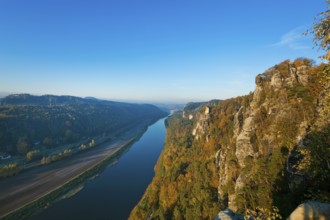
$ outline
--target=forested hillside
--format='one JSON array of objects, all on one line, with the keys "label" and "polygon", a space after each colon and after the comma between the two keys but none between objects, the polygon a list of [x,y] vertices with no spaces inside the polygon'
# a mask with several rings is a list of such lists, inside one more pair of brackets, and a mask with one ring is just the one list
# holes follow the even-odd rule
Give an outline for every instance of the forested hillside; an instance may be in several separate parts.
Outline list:
[{"label": "forested hillside", "polygon": [[273,205],[278,207],[282,216],[287,217],[303,200],[314,199],[321,201],[330,201],[329,183],[330,179],[330,77],[329,65],[323,64],[315,66],[311,60],[302,58],[292,62],[287,60],[272,67],[256,77],[256,88],[254,92],[248,95],[222,101],[198,104],[194,106],[190,104],[183,112],[176,113],[167,120],[167,133],[165,147],[155,167],[155,177],[147,189],[143,197],[130,215],[130,219],[213,219],[219,211],[228,207],[237,212],[244,213],[247,209],[254,210],[259,207],[265,210],[271,210]]},{"label": "forested hillside", "polygon": [[0,99],[0,152],[4,152],[12,154],[19,153],[25,155],[25,153],[40,146],[45,146],[51,148],[55,148],[64,144],[72,143],[84,138],[91,138],[102,135],[108,135],[121,129],[126,128],[140,122],[150,121],[150,122],[166,115],[166,113],[152,105],[140,105],[98,100],[96,99],[86,99],[69,96],[56,96],[50,95],[38,96],[34,96],[27,94],[19,94],[17,95],[11,95],[4,98]]}]

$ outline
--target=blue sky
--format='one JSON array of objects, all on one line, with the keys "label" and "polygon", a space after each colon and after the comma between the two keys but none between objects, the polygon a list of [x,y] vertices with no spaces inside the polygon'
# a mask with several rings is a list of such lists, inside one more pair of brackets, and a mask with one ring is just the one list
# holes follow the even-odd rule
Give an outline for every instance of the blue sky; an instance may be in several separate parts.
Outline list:
[{"label": "blue sky", "polygon": [[86,96],[110,99],[177,102],[223,99],[246,94],[254,90],[254,82],[255,76],[270,67],[286,59],[294,59],[302,56],[316,59],[323,52],[313,49],[312,36],[306,37],[301,34],[312,26],[313,20],[316,15],[327,8],[326,0],[278,0],[274,1],[252,0],[139,0],[0,0],[0,92]]}]

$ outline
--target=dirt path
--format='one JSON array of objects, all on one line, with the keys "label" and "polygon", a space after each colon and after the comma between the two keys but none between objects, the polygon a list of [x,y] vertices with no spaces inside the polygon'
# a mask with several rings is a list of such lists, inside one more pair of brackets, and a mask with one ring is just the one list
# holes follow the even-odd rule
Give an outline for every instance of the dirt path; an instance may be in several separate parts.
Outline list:
[{"label": "dirt path", "polygon": [[133,140],[135,137],[143,132],[145,127],[140,125],[123,134],[116,140],[111,143],[107,143],[103,144],[90,151],[75,155],[68,159],[62,160],[46,166],[44,166],[29,170],[14,177],[0,181],[0,218],[1,218],[15,210],[20,208],[35,200],[44,196],[70,180],[80,175],[90,168],[95,166],[104,159],[114,154],[123,147]]}]

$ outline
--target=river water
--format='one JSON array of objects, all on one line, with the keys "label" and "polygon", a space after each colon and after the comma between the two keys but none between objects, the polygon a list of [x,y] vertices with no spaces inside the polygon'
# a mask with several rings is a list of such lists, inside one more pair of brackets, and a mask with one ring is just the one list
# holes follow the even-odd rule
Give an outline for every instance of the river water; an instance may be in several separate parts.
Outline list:
[{"label": "river water", "polygon": [[139,140],[135,142],[127,152],[119,158],[117,163],[113,166],[109,166],[104,170],[94,179],[86,182],[84,187],[76,194],[66,199],[54,203],[49,207],[41,212],[31,217],[34,220],[67,220],[76,219],[83,220],[98,219],[103,220],[116,219],[120,220],[127,219],[131,211],[141,198],[144,192],[154,175],[154,167],[164,145],[165,133],[165,129],[164,118],[149,127]]}]

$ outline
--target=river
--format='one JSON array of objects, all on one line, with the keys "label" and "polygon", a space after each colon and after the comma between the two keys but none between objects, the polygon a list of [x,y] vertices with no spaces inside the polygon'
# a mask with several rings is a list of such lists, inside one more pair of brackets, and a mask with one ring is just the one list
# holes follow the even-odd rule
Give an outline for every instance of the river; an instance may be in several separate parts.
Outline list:
[{"label": "river", "polygon": [[95,219],[106,220],[110,219],[117,220],[127,219],[131,211],[141,198],[144,192],[154,175],[154,167],[163,147],[166,132],[164,123],[165,119],[161,119],[149,127],[139,140],[134,143],[125,154],[118,159],[117,163],[104,169],[95,179],[87,181],[83,187],[78,187],[76,191],[81,190],[72,196],[54,203],[39,213],[31,217],[32,220],[59,220],[57,219],[66,220],[73,219],[86,220]]}]

